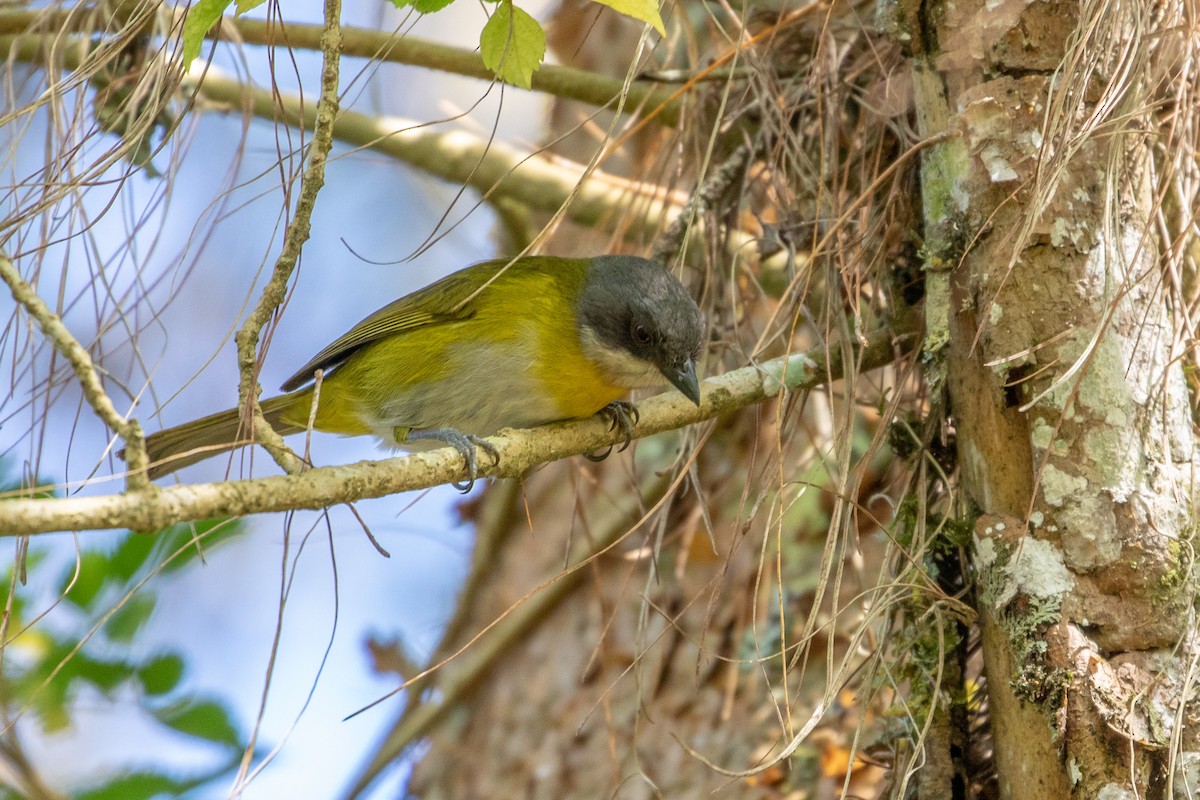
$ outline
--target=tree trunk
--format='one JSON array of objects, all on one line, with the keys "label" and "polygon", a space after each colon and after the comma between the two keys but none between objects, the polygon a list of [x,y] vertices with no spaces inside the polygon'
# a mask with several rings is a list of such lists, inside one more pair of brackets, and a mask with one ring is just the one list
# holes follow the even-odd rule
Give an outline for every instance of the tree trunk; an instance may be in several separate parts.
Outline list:
[{"label": "tree trunk", "polygon": [[1003,797],[1102,797],[1185,797],[1186,767],[1195,794],[1200,711],[1194,675],[1197,647],[1193,534],[1195,445],[1178,335],[1173,330],[1154,220],[1160,191],[1152,184],[1152,139],[1147,136],[1148,109],[1157,86],[1153,31],[1169,30],[1141,4],[960,2],[926,4],[916,11],[916,100],[924,133],[950,136],[925,154],[923,174],[928,262],[928,340],[944,358],[963,489],[977,512],[974,561],[998,773]]}]

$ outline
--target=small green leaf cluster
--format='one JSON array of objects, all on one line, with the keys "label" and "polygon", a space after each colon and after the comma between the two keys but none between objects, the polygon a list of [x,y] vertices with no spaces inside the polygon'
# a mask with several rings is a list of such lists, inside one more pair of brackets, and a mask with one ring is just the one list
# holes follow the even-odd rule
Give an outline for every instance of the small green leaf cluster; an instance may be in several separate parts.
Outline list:
[{"label": "small green leaf cluster", "polygon": [[[480,35],[480,51],[484,64],[500,80],[525,89],[532,88],[532,76],[544,60],[546,48],[546,35],[540,24],[510,0],[496,0],[494,9]],[[655,0],[595,0],[600,4],[606,6],[622,14],[649,24],[661,35],[665,35],[665,27]],[[423,5],[436,5],[438,9],[450,4],[451,0],[391,0],[399,7],[409,5],[424,13]]]},{"label": "small green leaf cluster", "polygon": [[161,650],[142,657],[132,655],[133,645],[157,606],[156,583],[145,578],[175,572],[198,563],[202,541],[206,550],[241,531],[237,523],[226,521],[211,521],[192,526],[179,525],[153,534],[128,534],[114,547],[87,549],[61,571],[55,584],[58,599],[47,618],[40,610],[44,603],[33,600],[37,587],[51,582],[38,579],[55,569],[43,551],[31,551],[19,568],[11,567],[4,573],[0,600],[9,610],[4,646],[4,668],[0,676],[0,700],[6,720],[31,714],[48,734],[71,727],[81,694],[87,691],[127,708],[133,696],[140,711],[164,729],[211,750],[214,745],[224,754],[217,766],[198,775],[177,776],[148,767],[105,777],[102,783],[79,790],[72,796],[88,800],[127,800],[182,795],[228,773],[239,764],[247,744],[223,699],[186,692],[180,685],[188,667],[182,653]]},{"label": "small green leaf cluster", "polygon": [[231,5],[235,5],[235,12],[239,16],[261,5],[265,0],[236,0],[236,6],[233,0],[198,0],[189,7],[184,23],[182,35],[184,70],[188,68],[193,60],[200,54],[204,38]]},{"label": "small green leaf cluster", "polygon": [[544,58],[546,47],[546,35],[540,24],[526,12],[514,5],[511,0],[500,0],[482,31],[480,39],[480,50],[484,65],[501,80],[525,89],[531,88],[533,72],[538,69]]}]

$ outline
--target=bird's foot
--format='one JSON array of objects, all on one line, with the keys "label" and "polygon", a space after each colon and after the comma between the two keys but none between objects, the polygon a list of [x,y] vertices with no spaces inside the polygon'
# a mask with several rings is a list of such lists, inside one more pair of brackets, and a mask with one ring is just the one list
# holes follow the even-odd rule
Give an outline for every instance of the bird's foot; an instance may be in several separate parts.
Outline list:
[{"label": "bird's foot", "polygon": [[[596,413],[607,417],[610,421],[609,431],[620,429],[626,438],[617,452],[622,452],[627,449],[632,440],[634,427],[639,419],[639,413],[636,407],[632,402],[619,400],[609,404]],[[613,448],[609,446],[604,452],[593,454],[583,454],[587,459],[596,462],[605,460],[611,453]]]},{"label": "bird's foot", "polygon": [[451,485],[465,494],[471,490],[476,479],[478,471],[478,462],[476,448],[485,452],[492,458],[494,465],[499,463],[499,452],[496,447],[481,437],[464,433],[452,428],[434,428],[409,431],[406,437],[407,441],[422,439],[436,440],[456,449],[463,458],[468,477],[466,481],[454,481]]}]

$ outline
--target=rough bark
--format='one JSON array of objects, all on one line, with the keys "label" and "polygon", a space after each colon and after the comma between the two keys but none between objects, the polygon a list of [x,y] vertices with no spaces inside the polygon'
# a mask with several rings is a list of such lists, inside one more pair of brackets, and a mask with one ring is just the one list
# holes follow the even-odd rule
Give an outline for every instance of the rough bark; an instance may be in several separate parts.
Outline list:
[{"label": "rough bark", "polygon": [[998,772],[1004,797],[1142,797],[1185,796],[1186,767],[1197,759],[1200,705],[1189,667],[1197,657],[1193,539],[1195,443],[1187,392],[1160,276],[1146,122],[1152,83],[1145,51],[1150,22],[1142,5],[1017,2],[928,3],[914,10],[917,102],[925,134],[948,132],[953,138],[927,153],[923,169],[929,278],[929,342],[945,362],[963,489],[976,510],[975,562]]}]

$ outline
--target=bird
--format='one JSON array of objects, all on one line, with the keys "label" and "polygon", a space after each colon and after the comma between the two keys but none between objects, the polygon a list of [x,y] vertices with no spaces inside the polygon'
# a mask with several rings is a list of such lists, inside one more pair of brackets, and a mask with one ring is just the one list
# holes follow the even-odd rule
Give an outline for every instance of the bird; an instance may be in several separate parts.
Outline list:
[{"label": "bird", "polygon": [[[388,448],[417,449],[439,443],[454,447],[462,455],[469,480],[458,487],[467,490],[477,473],[476,445],[498,460],[495,449],[482,439],[502,429],[528,427],[602,413],[625,431],[627,446],[637,409],[624,399],[632,389],[674,387],[699,407],[701,396],[696,370],[704,334],[704,318],[695,301],[669,270],[657,262],[629,255],[602,255],[589,258],[533,256],[486,261],[466,267],[378,309],[315,355],[280,386],[283,394],[260,402],[265,419],[282,435],[314,429],[347,436],[374,435]],[[236,407],[149,435],[146,440],[150,480],[211,457],[253,443],[244,414]],[[317,373],[321,373],[315,415],[313,405]]]}]

